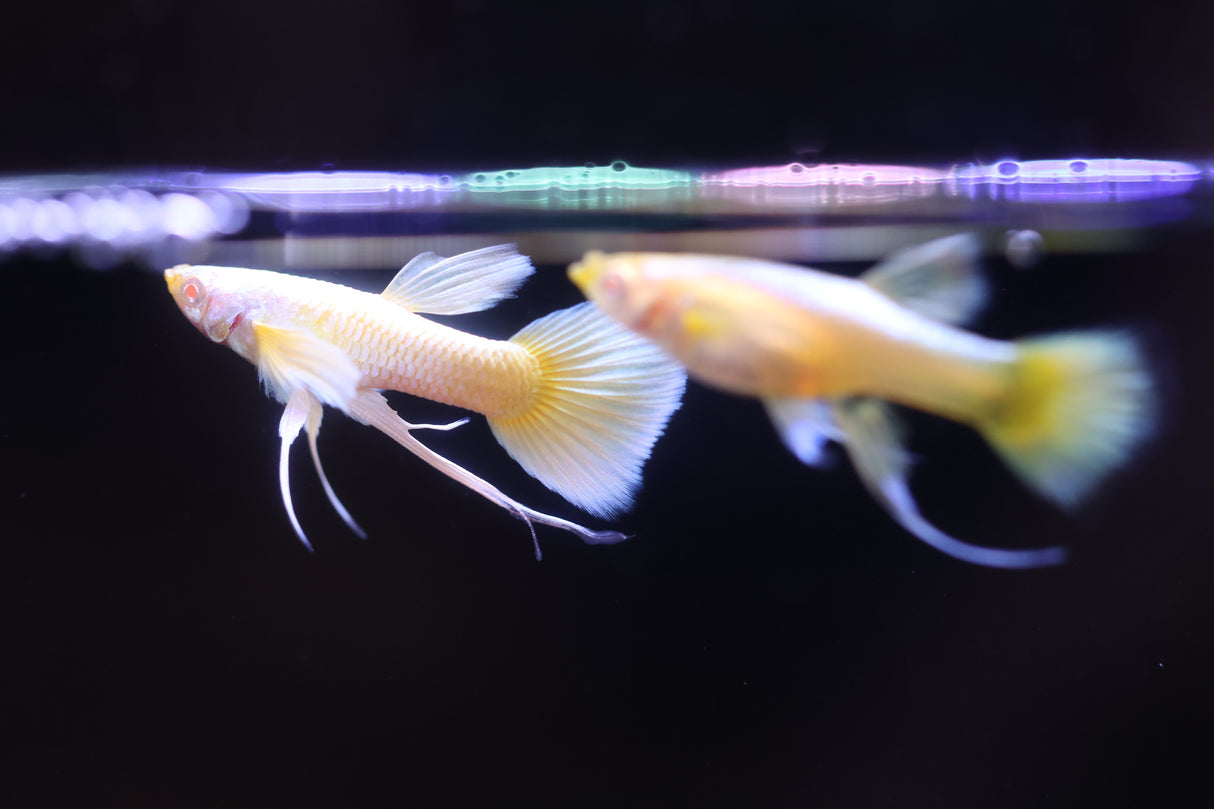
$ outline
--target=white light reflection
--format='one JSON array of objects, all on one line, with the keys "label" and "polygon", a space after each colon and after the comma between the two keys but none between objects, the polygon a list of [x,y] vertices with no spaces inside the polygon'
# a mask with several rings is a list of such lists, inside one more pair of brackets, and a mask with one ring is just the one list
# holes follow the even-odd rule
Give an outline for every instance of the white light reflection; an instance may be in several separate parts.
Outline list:
[{"label": "white light reflection", "polygon": [[34,216],[38,209],[38,202],[33,199],[25,198],[17,198],[9,203],[10,209],[13,215],[11,231],[13,240],[20,242],[26,242],[33,238],[33,222]]},{"label": "white light reflection", "polygon": [[92,201],[87,207],[83,216],[84,231],[89,237],[102,242],[116,242],[129,230],[138,230],[141,224],[137,216],[131,209],[114,198],[106,196]]},{"label": "white light reflection", "polygon": [[216,217],[212,209],[195,196],[179,193],[170,193],[161,198],[160,203],[161,213],[160,226],[166,234],[180,237],[190,240],[198,240],[208,237],[216,231]]},{"label": "white light reflection", "polygon": [[10,206],[0,202],[0,249],[9,249],[16,243],[16,233],[17,219],[16,214]]},{"label": "white light reflection", "polygon": [[451,178],[446,176],[384,172],[336,172],[304,172],[243,175],[237,174],[223,175],[221,184],[209,183],[207,187],[242,193],[252,205],[271,209],[306,213],[385,210],[410,207],[435,197],[438,193],[452,190]]},{"label": "white light reflection", "polygon": [[210,190],[205,190],[198,193],[199,200],[205,203],[212,211],[216,232],[228,235],[237,233],[243,229],[248,222],[250,215],[249,207],[244,198],[237,195]]},{"label": "white light reflection", "polygon": [[81,227],[75,212],[68,204],[57,199],[49,198],[39,202],[33,213],[31,224],[31,230],[33,237],[47,244],[58,244],[80,233]]}]

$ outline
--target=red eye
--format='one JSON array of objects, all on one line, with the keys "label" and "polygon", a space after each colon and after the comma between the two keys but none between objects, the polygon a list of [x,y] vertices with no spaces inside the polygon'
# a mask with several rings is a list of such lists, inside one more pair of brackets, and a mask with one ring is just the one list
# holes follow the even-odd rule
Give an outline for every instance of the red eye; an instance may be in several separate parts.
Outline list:
[{"label": "red eye", "polygon": [[187,304],[191,306],[199,305],[205,297],[205,288],[200,280],[195,277],[190,277],[185,280],[181,288],[181,293],[182,297]]},{"label": "red eye", "polygon": [[616,273],[609,273],[602,278],[601,283],[601,288],[604,293],[614,297],[619,295],[623,290],[623,281]]}]

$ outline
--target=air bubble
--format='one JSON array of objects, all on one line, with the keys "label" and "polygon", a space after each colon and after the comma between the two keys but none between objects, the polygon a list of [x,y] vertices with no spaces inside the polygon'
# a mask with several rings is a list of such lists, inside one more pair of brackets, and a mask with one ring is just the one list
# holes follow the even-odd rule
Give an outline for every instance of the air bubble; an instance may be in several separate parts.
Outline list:
[{"label": "air bubble", "polygon": [[1006,160],[997,164],[995,168],[998,175],[1003,178],[1012,178],[1018,175],[1020,170],[1020,164],[1014,161]]},{"label": "air bubble", "polygon": [[795,174],[799,174],[803,172],[805,167],[800,163],[793,163],[788,166],[790,172]]},{"label": "air bubble", "polygon": [[1018,231],[1008,231],[1006,235],[1005,250],[1006,257],[1010,264],[1020,269],[1027,269],[1037,264],[1041,259],[1044,252],[1044,239],[1037,231],[1027,229]]},{"label": "air bubble", "polygon": [[627,163],[621,160],[616,160],[611,165],[611,169],[616,172],[621,172],[626,171],[629,167]]},{"label": "air bubble", "polygon": [[1070,163],[1068,167],[1071,172],[1075,174],[1081,174],[1086,172],[1088,168],[1088,163],[1083,160],[1075,160]]}]

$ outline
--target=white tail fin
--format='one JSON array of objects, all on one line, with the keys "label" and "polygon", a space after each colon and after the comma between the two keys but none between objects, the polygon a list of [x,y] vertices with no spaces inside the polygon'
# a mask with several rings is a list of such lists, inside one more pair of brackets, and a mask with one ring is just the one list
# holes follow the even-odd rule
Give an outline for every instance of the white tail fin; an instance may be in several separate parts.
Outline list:
[{"label": "white tail fin", "polygon": [[1126,334],[1104,331],[1065,333],[1020,341],[1021,354],[1012,388],[1003,406],[979,424],[985,436],[1020,477],[1041,494],[1065,506],[1073,506],[1114,469],[1127,461],[1139,444],[1152,432],[1156,414],[1154,387],[1135,339]]},{"label": "white tail fin", "polygon": [[527,472],[580,508],[596,516],[609,517],[628,509],[641,480],[641,468],[671,414],[678,407],[686,383],[683,368],[650,343],[621,327],[588,302],[541,317],[510,339],[529,350],[540,363],[540,384],[528,409],[517,416],[488,419],[497,440]]}]

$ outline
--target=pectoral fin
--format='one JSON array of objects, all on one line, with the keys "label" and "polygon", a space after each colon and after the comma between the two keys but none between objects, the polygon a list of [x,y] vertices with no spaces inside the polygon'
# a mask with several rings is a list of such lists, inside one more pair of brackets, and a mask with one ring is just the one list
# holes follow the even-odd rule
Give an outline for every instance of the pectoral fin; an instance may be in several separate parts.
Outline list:
[{"label": "pectoral fin", "polygon": [[513,245],[497,245],[445,258],[430,252],[420,254],[403,267],[382,293],[384,298],[414,312],[450,315],[479,311],[490,308],[513,293],[534,271],[529,259],[519,254]]},{"label": "pectoral fin", "polygon": [[835,422],[831,406],[827,401],[817,399],[784,398],[763,400],[765,407],[784,444],[803,463],[810,466],[823,466],[827,459],[823,449],[829,441],[842,441],[842,434]]},{"label": "pectoral fin", "polygon": [[314,465],[325,492],[332,506],[350,529],[362,539],[366,540],[366,533],[354,520],[334,492],[323,469],[317,447],[317,438],[323,415],[323,406],[313,398],[308,413],[306,428],[310,450]]},{"label": "pectoral fin", "polygon": [[304,533],[294,512],[289,481],[289,448],[308,419],[313,404],[319,409],[319,403],[305,390],[299,389],[290,395],[279,424],[279,435],[281,439],[279,470],[280,489],[287,514],[294,529],[300,540],[309,551],[314,549]]},{"label": "pectoral fin", "polygon": [[872,494],[899,524],[926,543],[955,558],[976,564],[1000,568],[1032,568],[1059,564],[1067,559],[1066,549],[1058,547],[1018,550],[993,549],[969,544],[947,535],[926,521],[921,515],[909,489],[907,480],[911,464],[909,455],[902,446],[899,426],[887,403],[872,398],[854,398],[836,401],[833,408],[835,421],[843,433],[845,446],[861,479]]},{"label": "pectoral fin", "polygon": [[984,305],[988,297],[987,285],[978,268],[980,246],[973,234],[961,234],[936,240],[899,251],[861,276],[861,280],[884,295],[921,314],[950,324],[961,325],[971,320]]},{"label": "pectoral fin", "polygon": [[[333,490],[323,469],[317,447],[317,438],[323,415],[323,407],[320,401],[306,390],[301,388],[296,390],[288,399],[279,427],[279,434],[282,439],[279,468],[280,487],[285,508],[292,525],[301,542],[311,551],[312,546],[306,537],[294,512],[289,482],[289,449],[302,427],[305,426],[314,465],[328,499],[348,527],[362,539],[366,539],[366,534],[353,519]],[[409,425],[409,429],[451,430],[468,422],[466,418],[444,425],[419,424]]]},{"label": "pectoral fin", "polygon": [[306,390],[321,402],[346,411],[357,392],[361,374],[359,368],[343,351],[306,330],[278,327],[255,321],[252,327],[258,343],[258,370],[260,376],[276,399],[287,403],[297,390]]}]

